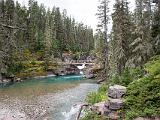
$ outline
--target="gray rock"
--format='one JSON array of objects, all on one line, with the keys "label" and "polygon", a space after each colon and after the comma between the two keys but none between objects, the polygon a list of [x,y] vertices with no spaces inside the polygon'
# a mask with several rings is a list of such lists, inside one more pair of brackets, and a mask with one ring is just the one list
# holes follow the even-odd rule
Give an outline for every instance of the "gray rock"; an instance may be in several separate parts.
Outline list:
[{"label": "gray rock", "polygon": [[0,72],[0,81],[2,81],[2,74]]},{"label": "gray rock", "polygon": [[21,78],[15,78],[15,80],[13,81],[17,82],[21,82],[22,81]]},{"label": "gray rock", "polygon": [[156,117],[157,118],[146,118],[140,117],[133,120],[160,120],[160,118]]},{"label": "gray rock", "polygon": [[112,110],[118,110],[122,108],[123,106],[123,100],[121,99],[114,99],[110,98],[108,99],[109,105],[109,109]]},{"label": "gray rock", "polygon": [[108,96],[114,99],[118,99],[122,97],[126,92],[126,87],[118,85],[113,85],[115,86],[110,86],[108,92]]},{"label": "gray rock", "polygon": [[85,75],[85,76],[87,79],[91,79],[94,78],[94,74],[87,74],[89,75]]},{"label": "gray rock", "polygon": [[101,115],[107,115],[112,111],[108,109],[108,103],[106,102],[102,102],[94,104],[94,107],[93,105],[92,110],[96,112]]},{"label": "gray rock", "polygon": [[10,83],[12,81],[9,79],[4,79],[3,78],[2,83]]},{"label": "gray rock", "polygon": [[93,74],[92,70],[88,69],[90,70],[85,71],[85,76],[87,79],[91,79],[94,78],[94,74]]},{"label": "gray rock", "polygon": [[117,111],[111,111],[108,115],[108,117],[112,120],[118,120],[120,116],[119,116]]}]

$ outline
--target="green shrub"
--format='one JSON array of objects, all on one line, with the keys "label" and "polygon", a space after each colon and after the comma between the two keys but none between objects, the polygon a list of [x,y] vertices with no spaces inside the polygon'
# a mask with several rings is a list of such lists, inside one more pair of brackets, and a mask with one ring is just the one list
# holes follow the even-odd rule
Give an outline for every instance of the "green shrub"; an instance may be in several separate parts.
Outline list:
[{"label": "green shrub", "polygon": [[104,116],[98,115],[97,113],[91,112],[87,112],[84,118],[81,119],[84,120],[108,120],[110,119]]},{"label": "green shrub", "polygon": [[151,77],[144,77],[139,80],[134,82],[128,86],[127,95],[126,93],[125,102],[125,107],[124,109],[126,113],[126,119],[130,120],[131,118],[140,117],[138,116],[150,117],[155,116],[160,114],[160,81],[159,79],[155,79]]},{"label": "green shrub", "polygon": [[145,69],[147,70],[148,74],[148,75],[137,80],[128,85],[126,97],[125,95],[125,106],[123,109],[124,115],[125,113],[126,120],[132,120],[133,118],[140,117],[155,117],[160,115],[160,78],[154,77],[158,75],[160,76],[160,72],[159,68],[160,58],[159,59],[155,59],[147,63]]},{"label": "green shrub", "polygon": [[23,62],[16,62],[12,64],[11,63],[8,67],[8,71],[7,69],[8,73],[15,74],[25,69],[25,66],[21,63]]}]

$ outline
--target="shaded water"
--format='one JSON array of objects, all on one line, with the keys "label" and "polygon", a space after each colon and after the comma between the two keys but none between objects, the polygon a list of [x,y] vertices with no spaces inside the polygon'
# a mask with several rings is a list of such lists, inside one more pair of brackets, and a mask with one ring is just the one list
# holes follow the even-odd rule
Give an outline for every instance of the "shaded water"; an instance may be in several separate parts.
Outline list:
[{"label": "shaded water", "polygon": [[85,80],[80,76],[65,76],[61,77],[54,77],[39,79],[27,80],[23,82],[10,85],[5,87],[3,86],[0,87],[0,119],[9,120],[74,120],[80,104],[84,102],[86,96],[89,92],[97,90],[98,86],[92,81],[94,80]]}]

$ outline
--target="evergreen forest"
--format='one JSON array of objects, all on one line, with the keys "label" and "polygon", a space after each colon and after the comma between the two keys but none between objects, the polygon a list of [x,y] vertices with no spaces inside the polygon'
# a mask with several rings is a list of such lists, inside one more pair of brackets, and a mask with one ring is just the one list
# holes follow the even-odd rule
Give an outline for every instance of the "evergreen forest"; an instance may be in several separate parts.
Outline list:
[{"label": "evergreen forest", "polygon": [[[111,86],[118,85],[126,88],[126,92],[122,99],[123,103],[122,108],[116,111],[114,110],[106,114],[100,114],[97,110],[91,109],[83,110],[84,114],[81,116],[82,105],[80,109],[80,112],[76,120],[108,120],[112,119],[117,120],[160,120],[160,0],[134,0],[134,5],[131,6],[130,0],[99,0],[99,4],[97,4],[97,13],[95,13],[98,20],[96,31],[90,26],[78,21],[68,13],[66,9],[63,10],[55,6],[53,8],[45,7],[44,4],[39,4],[38,0],[29,0],[27,6],[21,5],[18,1],[10,0],[0,0],[0,106],[3,106],[5,100],[7,99],[6,96],[10,96],[9,100],[20,95],[17,89],[23,91],[22,94],[25,94],[21,99],[26,95],[39,96],[41,95],[43,99],[47,99],[49,104],[55,97],[51,97],[51,101],[49,95],[55,95],[50,93],[55,93],[60,94],[59,91],[61,91],[62,98],[58,98],[58,102],[53,103],[57,105],[57,103],[62,102],[57,108],[57,110],[65,109],[65,104],[70,105],[74,103],[73,108],[78,104],[74,101],[83,102],[86,109],[89,105],[91,108],[97,104],[100,103],[110,101],[110,97],[107,96]],[[50,114],[50,107],[55,107],[54,105],[46,107],[46,115],[34,117],[28,115],[29,111],[22,111],[27,113],[24,119],[33,120],[40,120]],[[17,86],[13,86],[9,88],[4,87],[3,83],[8,82],[8,80]],[[64,114],[63,117],[58,114],[59,117],[54,119],[59,120],[69,114],[73,117],[72,113],[66,113],[61,111],[60,113]],[[52,78],[47,78],[39,79],[35,82],[34,78],[39,77],[49,76]],[[13,97],[8,94],[13,88],[13,94],[17,94]],[[103,85],[98,85],[98,89],[96,88],[95,83],[100,83]],[[36,86],[30,88],[26,86],[33,84]],[[70,117],[65,119],[69,120],[75,120]],[[42,86],[34,83],[41,82]],[[25,98],[29,99],[34,102],[29,96]],[[17,87],[18,85],[22,85],[22,87]],[[45,100],[40,103],[46,103]],[[83,97],[87,98],[83,101]],[[4,118],[1,120],[9,120]],[[74,79],[78,80],[75,83]],[[47,98],[43,95],[48,95]],[[77,92],[77,97],[75,100],[76,94]],[[63,102],[64,98],[66,103]],[[54,77],[49,75],[55,75]],[[27,83],[33,81],[33,83]],[[47,87],[45,89],[43,85]],[[78,79],[80,76],[81,80]],[[12,120],[16,119],[8,119]]]}]

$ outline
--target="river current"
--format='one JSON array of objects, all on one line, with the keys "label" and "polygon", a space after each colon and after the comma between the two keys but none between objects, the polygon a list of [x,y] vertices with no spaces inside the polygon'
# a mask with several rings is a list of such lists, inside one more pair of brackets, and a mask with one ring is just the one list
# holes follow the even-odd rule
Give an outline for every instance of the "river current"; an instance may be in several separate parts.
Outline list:
[{"label": "river current", "polygon": [[83,79],[81,76],[62,76],[60,77],[51,77],[40,79],[38,79],[26,80],[20,83],[11,84],[6,86],[1,85],[0,88],[0,120],[75,120],[78,111],[81,104],[83,104],[88,93],[91,92],[95,91],[98,89],[98,85],[92,80]]}]

